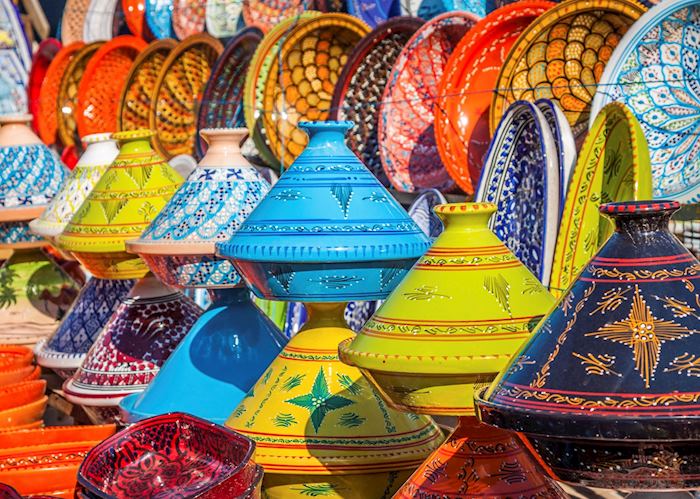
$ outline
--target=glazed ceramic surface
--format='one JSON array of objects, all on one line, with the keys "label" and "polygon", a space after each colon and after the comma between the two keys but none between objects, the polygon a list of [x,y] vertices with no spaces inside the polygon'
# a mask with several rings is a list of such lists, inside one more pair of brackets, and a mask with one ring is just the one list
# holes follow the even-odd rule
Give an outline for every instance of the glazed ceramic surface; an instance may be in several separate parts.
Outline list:
[{"label": "glazed ceramic surface", "polygon": [[439,190],[431,189],[423,192],[413,201],[408,210],[409,215],[429,238],[434,239],[439,236],[443,229],[443,223],[433,210],[438,205],[447,203],[445,198]]},{"label": "glazed ceramic surface", "polygon": [[379,107],[388,78],[394,63],[404,46],[417,30],[424,24],[421,19],[410,17],[401,17],[383,23],[363,38],[351,52],[335,86],[330,114],[331,119],[350,120],[357,125],[348,136],[348,145],[352,151],[356,153],[373,174],[385,185],[389,185],[378,154],[378,140],[377,125],[379,118]]},{"label": "glazed ceramic surface", "polygon": [[120,403],[125,422],[131,422],[156,415],[177,411],[185,412],[222,425],[275,358],[287,341],[279,330],[252,301],[247,287],[213,292],[213,302],[191,329],[185,338],[161,368],[158,375],[141,394],[130,395]]},{"label": "glazed ceramic surface", "polygon": [[395,62],[388,79],[380,105],[378,127],[379,153],[386,174],[392,185],[398,190],[410,192],[423,188],[451,189],[454,185],[439,158],[434,132],[434,110],[438,89],[448,58],[467,31],[474,26],[478,18],[466,12],[454,12],[441,15],[423,25],[408,42]]},{"label": "glazed ceramic surface", "polygon": [[700,7],[694,2],[687,0],[673,0],[654,7],[640,19],[621,41],[601,78],[602,87],[594,100],[593,113],[598,112],[607,102],[616,101],[626,104],[640,122],[649,145],[655,198],[672,198],[684,203],[700,202],[700,159],[696,138],[695,122],[686,118],[700,106],[700,95],[695,87],[697,68],[696,60],[697,44],[693,34],[700,28]]},{"label": "glazed ceramic surface", "polygon": [[549,283],[556,240],[559,226],[560,202],[560,187],[558,157],[555,142],[545,117],[534,104],[522,101],[512,104],[501,121],[488,152],[475,196],[475,201],[497,204],[497,210],[489,225],[496,235],[514,254],[546,287]]},{"label": "glazed ceramic surface", "polygon": [[352,122],[319,122],[300,124],[310,136],[309,145],[280,179],[234,235],[230,242],[217,244],[217,254],[234,260],[234,265],[257,295],[265,298],[292,301],[340,301],[382,299],[389,293],[428,245],[427,238],[391,195],[344,144],[344,134],[352,126]]},{"label": "glazed ceramic surface", "polygon": [[32,345],[52,333],[57,324],[57,320],[67,312],[78,292],[76,283],[50,259],[38,249],[32,250],[15,250],[11,257],[0,268],[0,343]]},{"label": "glazed ceramic surface", "polygon": [[121,0],[122,6],[122,10],[124,13],[126,23],[130,32],[137,36],[147,40],[152,40],[153,36],[148,27],[145,16],[145,0]]},{"label": "glazed ceramic surface", "polygon": [[125,298],[133,286],[134,280],[106,280],[93,277],[81,290],[73,305],[54,332],[49,337],[38,344],[36,349],[37,363],[43,367],[54,369],[57,373],[65,378],[69,377],[79,367],[88,351],[107,322]]},{"label": "glazed ceramic surface", "polygon": [[456,11],[461,11],[468,12],[480,17],[485,16],[485,6],[486,2],[481,0],[421,0],[418,4],[417,16],[427,20],[431,20],[439,15]]},{"label": "glazed ceramic surface", "polygon": [[174,36],[172,25],[172,18],[173,4],[174,0],[145,0],[145,19],[150,32],[154,37],[159,39],[170,38]]},{"label": "glazed ceramic surface", "polygon": [[[351,51],[361,38],[369,32],[368,26],[358,19],[346,14],[330,13],[320,15],[299,25],[284,37],[279,46],[279,55],[273,57],[264,87],[263,104],[263,120],[270,149],[285,167],[291,164],[306,146],[306,136],[298,126],[301,121],[322,121],[328,118],[335,83]],[[299,57],[304,51],[310,55]]]},{"label": "glazed ceramic surface", "polygon": [[29,227],[29,224],[25,222],[4,222],[0,224],[0,250],[9,251],[9,248],[21,248],[19,249],[36,248],[45,246],[46,242],[44,238],[32,232]]},{"label": "glazed ceramic surface", "polygon": [[3,68],[3,74],[0,80],[0,111],[2,114],[27,112],[28,106],[26,88],[28,78],[28,74],[15,53],[8,50],[4,50],[0,48],[0,62]]},{"label": "glazed ceramic surface", "polygon": [[[700,419],[696,406],[700,382],[693,374],[697,363],[697,283],[700,264],[668,230],[668,222],[678,202],[637,202],[604,204],[600,211],[615,220],[616,231],[586,266],[554,308],[478,402],[481,418],[487,423],[522,432],[554,476],[565,481],[616,489],[697,489],[700,458],[694,442],[700,428]],[[574,444],[578,452],[568,453],[561,450]]]},{"label": "glazed ceramic surface", "polygon": [[490,130],[494,132],[501,118],[510,104],[518,100],[534,101],[540,98],[548,98],[558,103],[567,117],[575,135],[582,138],[588,123],[591,102],[606,64],[622,36],[646,9],[632,0],[603,0],[593,3],[583,0],[567,0],[552,8],[538,18],[517,40],[506,58],[498,78],[490,109]]},{"label": "glazed ceramic surface", "polygon": [[178,39],[182,40],[192,35],[204,32],[205,28],[205,5],[203,1],[199,0],[174,0],[172,8],[172,28]]},{"label": "glazed ceramic surface", "polygon": [[317,3],[313,0],[303,0],[299,1],[281,0],[268,1],[256,0],[242,0],[242,15],[247,26],[254,26],[259,28],[266,33],[275,27],[277,24],[285,19],[297,17],[305,11],[317,8]]},{"label": "glazed ceramic surface", "polygon": [[[337,354],[337,344],[353,335],[345,326],[342,315],[344,304],[311,304],[310,318],[303,330],[290,341],[239,405],[226,423],[229,427],[250,437],[257,442],[257,461],[265,468],[267,475],[293,475],[291,484],[302,485],[309,475],[332,475],[363,474],[413,469],[442,442],[442,433],[429,418],[401,413],[388,407],[358,370],[340,363]],[[369,491],[360,481],[357,487]]]},{"label": "glazed ceramic surface", "polygon": [[83,28],[82,40],[87,43],[103,40],[109,40],[113,38],[115,25],[118,6],[120,0],[91,0],[87,11],[85,17]]},{"label": "glazed ceramic surface", "polygon": [[64,383],[63,390],[69,401],[87,406],[101,406],[115,409],[120,400],[128,394],[142,391],[155,376],[160,368],[187,333],[202,312],[189,298],[164,286],[153,277],[148,277],[141,280],[130,292],[128,297],[123,300],[102,330],[74,375]]},{"label": "glazed ceramic surface", "polygon": [[247,498],[259,472],[254,460],[255,444],[250,440],[225,428],[186,414],[172,413],[140,422],[109,438],[94,448],[81,466],[78,475],[78,484],[87,489],[88,497],[127,499],[137,497],[160,497],[164,494],[180,497],[195,497],[203,499]]},{"label": "glazed ceramic surface", "polygon": [[243,3],[239,0],[206,0],[205,14],[206,28],[211,35],[220,38],[232,36],[239,30],[242,19],[241,14]]},{"label": "glazed ceramic surface", "polygon": [[505,6],[493,12],[475,24],[461,40],[447,61],[437,92],[438,100],[434,109],[435,137],[440,157],[449,175],[464,192],[472,194],[477,185],[490,142],[488,112],[500,69],[510,49],[522,32],[540,15],[555,4],[549,2],[525,0]]},{"label": "glazed ceramic surface", "polygon": [[474,413],[472,398],[475,385],[491,381],[505,364],[553,303],[553,298],[535,277],[486,226],[495,209],[495,205],[484,203],[443,204],[434,208],[445,224],[445,230],[401,282],[354,339],[345,341],[339,348],[342,361],[360,368],[393,406],[409,411],[430,414],[468,415]]},{"label": "glazed ceramic surface", "polygon": [[21,491],[24,496],[60,497],[62,499],[69,499],[73,498],[76,477],[79,465],[75,463],[59,465],[30,465],[10,470],[0,471],[0,482],[10,485]]},{"label": "glazed ceramic surface", "polygon": [[23,75],[23,81],[26,84],[29,71],[32,66],[32,49],[25,33],[19,13],[17,9],[11,0],[3,0],[0,3],[0,31],[4,35],[2,41],[0,41],[0,52],[5,53],[11,52],[14,56],[13,58],[17,61]]},{"label": "glazed ceramic surface", "polygon": [[229,287],[240,283],[240,278],[229,260],[215,257],[215,243],[229,240],[269,190],[269,185],[258,172],[240,153],[240,144],[247,134],[247,128],[233,129],[207,129],[202,131],[203,137],[211,144],[207,153],[198,166],[138,239],[127,242],[127,249],[140,255],[155,274],[167,284],[179,287]]},{"label": "glazed ceramic surface", "polygon": [[38,133],[39,129],[40,98],[42,86],[50,65],[53,60],[62,47],[61,42],[53,38],[47,38],[40,43],[33,57],[27,88],[28,106],[29,114],[33,115],[32,129]]},{"label": "glazed ceramic surface", "polygon": [[515,434],[481,424],[474,417],[461,417],[456,428],[440,448],[427,458],[395,495],[393,499],[413,499],[421,497],[437,497],[441,499],[478,498],[504,498],[527,497],[547,499],[564,499],[568,497],[553,481],[541,473],[539,465],[528,453]]},{"label": "glazed ceramic surface", "polygon": [[598,212],[599,205],[606,202],[650,199],[652,194],[648,151],[643,133],[637,121],[628,109],[620,104],[612,103],[605,107],[599,114],[585,141],[570,181],[555,250],[550,289],[558,297],[567,288],[611,233],[611,226]]},{"label": "glazed ceramic surface", "polygon": [[91,0],[67,0],[64,7],[60,30],[62,44],[67,45],[76,41],[83,41],[83,29]]},{"label": "glazed ceramic surface", "polygon": [[30,222],[29,226],[33,232],[48,238],[54,238],[60,234],[80,206],[87,197],[119,152],[116,141],[111,138],[110,134],[96,134],[83,137],[82,141],[86,146],[85,151],[61,188],[38,218]]},{"label": "glazed ceramic surface", "polygon": [[400,6],[398,1],[388,0],[349,0],[346,2],[347,12],[363,20],[366,24],[372,28],[384,23],[390,18],[397,16],[400,12]]},{"label": "glazed ceramic surface", "polygon": [[144,49],[140,53],[134,61],[124,83],[119,101],[119,109],[117,117],[117,130],[122,131],[144,129],[149,128],[149,116],[153,92],[162,66],[169,54],[177,43],[171,39],[165,39],[152,42]]},{"label": "glazed ceramic surface", "polygon": [[148,270],[144,262],[134,255],[126,253],[125,241],[138,237],[163,207],[183,181],[182,177],[151,149],[149,141],[153,132],[143,130],[114,133],[113,138],[122,144],[119,154],[97,183],[57,240],[65,250],[72,251],[77,258],[94,276],[107,279],[116,278],[130,279],[144,276]]}]

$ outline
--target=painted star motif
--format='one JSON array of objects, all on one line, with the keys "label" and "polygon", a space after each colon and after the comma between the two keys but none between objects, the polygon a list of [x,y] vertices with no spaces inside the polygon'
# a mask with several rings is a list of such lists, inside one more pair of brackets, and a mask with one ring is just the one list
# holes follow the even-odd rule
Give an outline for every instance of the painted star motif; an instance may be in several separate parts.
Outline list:
[{"label": "painted star motif", "polygon": [[646,389],[650,387],[650,382],[659,362],[661,351],[661,346],[667,341],[672,341],[690,336],[696,332],[674,322],[654,317],[651,310],[639,292],[639,288],[635,285],[635,293],[630,313],[627,318],[604,326],[597,331],[584,335],[603,339],[628,346],[632,349],[636,369],[644,381]]},{"label": "painted star motif", "polygon": [[315,430],[317,432],[328,412],[335,410],[354,404],[352,400],[346,398],[338,395],[332,395],[329,390],[327,382],[321,368],[315,380],[310,393],[292,398],[285,401],[286,402],[309,410],[311,414],[311,420]]}]

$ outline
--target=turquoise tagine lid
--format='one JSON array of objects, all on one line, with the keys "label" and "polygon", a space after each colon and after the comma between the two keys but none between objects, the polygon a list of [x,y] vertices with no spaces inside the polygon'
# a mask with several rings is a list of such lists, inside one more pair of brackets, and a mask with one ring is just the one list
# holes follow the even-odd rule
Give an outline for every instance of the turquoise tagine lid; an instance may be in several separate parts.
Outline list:
[{"label": "turquoise tagine lid", "polygon": [[302,122],[298,126],[310,136],[308,146],[284,174],[229,241],[217,244],[217,251],[219,255],[233,260],[235,266],[258,296],[280,300],[333,302],[337,301],[382,299],[389,293],[413,264],[429,247],[429,240],[401,206],[345,144],[344,135],[354,124],[348,121],[329,121],[325,122]]}]

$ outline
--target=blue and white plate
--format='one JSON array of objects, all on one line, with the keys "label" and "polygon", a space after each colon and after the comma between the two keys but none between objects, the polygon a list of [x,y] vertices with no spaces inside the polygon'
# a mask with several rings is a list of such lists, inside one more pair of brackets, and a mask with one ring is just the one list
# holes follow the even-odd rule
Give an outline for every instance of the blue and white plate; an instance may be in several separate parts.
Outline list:
[{"label": "blue and white plate", "polygon": [[695,0],[667,0],[653,7],[633,24],[620,42],[606,66],[592,104],[590,125],[603,107],[612,100],[624,103],[640,122],[649,146],[655,199],[672,199],[685,203],[700,202],[700,83],[697,78],[700,73],[700,4]]},{"label": "blue and white plate", "polygon": [[486,15],[486,0],[401,0],[401,10],[404,15],[410,15],[419,17],[426,20],[426,21],[446,12],[459,11],[466,11],[481,17]]},{"label": "blue and white plate", "polygon": [[25,84],[28,78],[28,74],[32,61],[32,51],[25,33],[22,27],[18,11],[11,0],[0,0],[0,50],[10,50],[16,54],[24,69],[25,75]]},{"label": "blue and white plate", "polygon": [[154,37],[158,39],[171,38],[175,37],[172,25],[172,20],[173,0],[146,0],[145,11],[146,22]]},{"label": "blue and white plate", "polygon": [[559,173],[560,195],[560,213],[563,211],[565,199],[572,171],[577,159],[577,151],[575,139],[570,125],[562,110],[556,102],[548,99],[541,99],[534,102],[542,113],[548,123],[554,139],[557,152]]},{"label": "blue and white plate", "polygon": [[413,202],[408,209],[408,214],[418,225],[429,238],[434,239],[443,231],[443,224],[439,217],[433,212],[433,208],[438,205],[447,203],[446,199],[440,191],[436,189],[427,189],[420,194]]},{"label": "blue and white plate", "polygon": [[489,202],[497,205],[497,213],[491,218],[490,226],[495,233],[518,258],[546,285],[549,281],[560,216],[559,207],[560,203],[559,172],[555,142],[545,117],[535,104],[518,100],[510,106],[500,122],[488,152],[475,198],[476,202]]},{"label": "blue and white plate", "polygon": [[23,114],[27,112],[28,106],[26,84],[27,73],[16,53],[12,50],[0,49],[0,67],[2,70],[0,73],[0,114]]}]

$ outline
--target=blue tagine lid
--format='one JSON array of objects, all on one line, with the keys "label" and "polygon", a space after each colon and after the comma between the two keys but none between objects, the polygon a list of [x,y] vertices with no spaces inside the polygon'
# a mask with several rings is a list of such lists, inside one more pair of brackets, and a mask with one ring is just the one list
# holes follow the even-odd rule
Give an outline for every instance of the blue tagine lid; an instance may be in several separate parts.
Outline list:
[{"label": "blue tagine lid", "polygon": [[265,298],[296,301],[324,301],[373,300],[385,298],[416,260],[429,247],[429,239],[394,198],[345,144],[344,135],[354,124],[348,121],[302,122],[298,126],[309,135],[309,144],[242,225],[230,241],[217,244],[218,254],[231,259],[256,294]]},{"label": "blue tagine lid", "polygon": [[218,288],[235,286],[241,282],[230,261],[215,256],[215,243],[228,240],[269,190],[269,184],[255,168],[241,154],[240,145],[249,132],[244,128],[202,129],[200,133],[209,145],[207,153],[169,202],[138,239],[126,243],[128,251],[139,254],[155,275],[168,285],[180,287],[195,287]]}]

